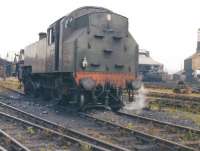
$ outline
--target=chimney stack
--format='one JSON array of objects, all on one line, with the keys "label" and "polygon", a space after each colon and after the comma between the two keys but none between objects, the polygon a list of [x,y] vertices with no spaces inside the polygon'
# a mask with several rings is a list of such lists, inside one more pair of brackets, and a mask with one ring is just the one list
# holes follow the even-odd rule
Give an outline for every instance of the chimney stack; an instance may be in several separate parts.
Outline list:
[{"label": "chimney stack", "polygon": [[41,40],[47,37],[47,34],[44,32],[40,32],[39,35],[39,40]]},{"label": "chimney stack", "polygon": [[200,29],[199,27],[198,31],[197,35],[198,33],[197,38],[197,48],[196,52],[199,53],[200,53]]}]

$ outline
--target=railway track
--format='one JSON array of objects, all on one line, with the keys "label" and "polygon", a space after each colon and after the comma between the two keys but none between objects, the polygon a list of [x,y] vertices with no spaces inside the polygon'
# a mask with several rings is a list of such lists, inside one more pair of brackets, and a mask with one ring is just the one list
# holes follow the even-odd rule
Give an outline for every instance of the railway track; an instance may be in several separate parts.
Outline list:
[{"label": "railway track", "polygon": [[[108,137],[108,135],[113,135],[111,136],[112,142],[113,140],[115,144],[118,144],[123,147],[115,147],[114,149],[110,147],[109,148],[108,150],[139,150],[143,151],[148,150],[148,151],[159,150],[162,148],[164,150],[170,151],[170,149],[171,147],[167,146],[162,146],[162,145],[158,147],[159,143],[160,142],[152,142],[151,138],[146,138],[146,136],[144,135],[138,136],[138,134],[123,131],[125,130],[123,129],[118,130],[120,128],[112,125],[112,127],[104,124],[105,125],[100,124],[99,126],[99,121],[95,121],[95,122],[98,126],[96,128],[92,129],[90,127],[90,132],[88,133],[94,132],[94,133],[98,131],[99,128],[101,132],[100,132],[102,137]],[[48,127],[58,130],[63,133],[65,134],[74,133],[74,131],[66,130],[62,127],[63,128],[54,125],[56,124],[50,126],[48,121],[48,123],[44,120],[36,120],[34,116],[30,116],[26,114],[24,114],[25,112],[19,110],[3,103],[0,103],[0,111],[5,112],[3,113],[8,113],[12,115],[16,115],[18,117],[23,117],[23,119],[27,119],[29,121],[39,124],[44,125],[45,127],[49,126]],[[84,113],[80,113],[82,117],[82,115]],[[171,150],[175,150],[173,149],[171,149]],[[131,143],[133,144],[128,144]]]},{"label": "railway track", "polygon": [[0,151],[7,151],[4,147],[0,146]]},{"label": "railway track", "polygon": [[23,145],[12,137],[10,136],[6,133],[0,129],[0,151],[6,151],[10,150],[15,151],[31,151]]},{"label": "railway track", "polygon": [[80,150],[83,148],[87,148],[93,150],[102,151],[106,151],[106,149],[90,144],[79,139],[74,138],[63,134],[59,132],[46,128],[36,124],[30,122],[10,115],[2,112],[0,112],[0,129],[1,129],[17,140],[26,147],[31,150],[47,150],[64,150],[68,149],[73,151]]},{"label": "railway track", "polygon": [[175,99],[185,101],[197,102],[198,104],[200,101],[200,97],[187,95],[185,94],[180,94],[169,92],[171,93],[164,92],[152,91],[150,90],[147,94],[148,97],[161,98]]},{"label": "railway track", "polygon": [[[125,140],[119,140],[118,136],[119,137],[123,132],[117,132],[117,136],[115,135],[116,131],[115,133],[113,129],[111,133],[110,130],[108,127],[101,128],[103,127],[95,123],[94,123],[92,127],[92,128],[89,126],[84,126],[80,129],[82,129],[82,133],[86,134],[89,136],[95,137],[101,139],[99,140],[103,140],[100,142],[107,142],[107,144],[116,144],[116,145],[112,145],[112,148],[110,147],[109,146],[109,150],[124,150],[129,151],[127,150],[132,150],[134,145],[129,145],[130,141],[135,141],[135,137],[127,137],[127,139]],[[3,105],[1,109],[3,109],[3,112],[7,112],[11,113],[12,111],[12,114],[18,116],[20,115],[20,117],[25,115],[23,111],[19,112],[18,112],[19,110],[10,106],[7,105],[3,103],[0,103],[2,105]],[[33,119],[32,121],[29,115],[26,119],[33,122]],[[47,125],[45,123],[47,122],[42,122],[42,124],[45,124],[46,127]],[[71,133],[71,131],[68,130],[68,133]],[[12,89],[7,89],[10,91],[12,91]],[[132,147],[127,147],[127,145],[130,146]],[[56,128],[57,129],[58,129],[57,125]],[[115,148],[114,149],[113,146],[115,146]],[[15,92],[17,93],[16,90]],[[10,111],[5,111],[8,110]],[[34,119],[35,121],[35,116]],[[16,112],[17,110],[17,114]],[[41,124],[41,122],[39,123]],[[61,129],[63,129],[62,127]],[[73,131],[72,133],[74,133]],[[113,135],[112,133],[113,131]],[[14,109],[16,110],[13,110]]]},{"label": "railway track", "polygon": [[[83,131],[84,133],[88,133],[89,136],[91,132],[96,132],[101,135],[101,138],[109,137],[110,140],[112,144],[118,144],[122,149],[127,150],[136,150],[147,151],[145,150],[151,151],[156,150],[179,151],[195,151],[196,149],[191,147],[173,142],[166,139],[162,139],[162,138],[151,135],[141,132],[141,130],[135,130],[116,123],[105,120],[104,120],[97,118],[85,113],[80,113],[80,116],[85,119],[89,121],[92,121],[98,125],[95,129],[90,129],[89,128],[90,132],[86,131]],[[104,141],[108,139],[103,139]]]},{"label": "railway track", "polygon": [[161,110],[166,107],[173,107],[178,108],[184,111],[195,113],[200,113],[200,101],[183,100],[179,99],[175,99],[162,97],[163,98],[159,97],[149,97],[147,98],[149,103],[148,102],[148,107],[150,108],[156,106],[157,106],[158,110]]},{"label": "railway track", "polygon": [[[200,150],[200,130],[192,128],[174,124],[166,122],[159,121],[154,119],[140,116],[136,114],[130,114],[123,112],[117,112],[117,114],[123,117],[128,117],[133,124],[134,126],[134,128],[136,128],[140,129],[144,127],[149,129],[144,130],[155,135],[159,132],[159,136],[167,139],[173,141],[175,141],[186,146],[191,147],[197,150]],[[154,134],[153,129],[156,129],[156,131]],[[172,136],[174,137],[171,137]]]},{"label": "railway track", "polygon": [[[146,150],[158,150],[177,151],[197,151],[197,149],[191,147],[176,143],[172,141],[165,139],[149,134],[145,133],[140,130],[136,130],[136,129],[129,128],[121,124],[117,123],[112,120],[111,121],[101,118],[96,117],[93,115],[85,113],[80,113],[80,117],[81,116],[88,119],[96,122],[100,124],[109,126],[115,128],[117,128],[120,132],[120,130],[125,132],[126,133],[134,135],[136,137],[142,142],[140,145],[141,146],[143,142],[145,146],[145,143],[148,144],[147,146],[150,148]],[[141,147],[142,148],[146,148],[145,147]],[[104,118],[106,116],[105,114]],[[156,147],[158,148],[153,148]]]},{"label": "railway track", "polygon": [[28,121],[39,125],[50,129],[56,131],[61,132],[61,133],[69,136],[72,137],[82,140],[91,144],[99,146],[108,150],[122,151],[126,151],[128,150],[124,148],[117,145],[114,145],[110,143],[95,138],[85,134],[79,131],[67,128],[64,127],[52,122],[46,120],[35,116],[34,115],[20,110],[16,108],[1,102],[0,103],[0,111],[17,117]]},{"label": "railway track", "polygon": [[[171,107],[176,107],[184,109],[186,111],[192,112],[195,113],[200,113],[200,98],[196,97],[186,97],[183,95],[179,94],[176,96],[165,93],[151,92],[146,95],[149,97],[147,97],[149,104],[149,106],[155,103],[159,106],[159,110],[160,109],[167,106]],[[20,91],[15,90],[11,88],[7,87],[1,85],[1,87],[10,91],[12,91],[21,95],[24,95],[24,93]]]}]

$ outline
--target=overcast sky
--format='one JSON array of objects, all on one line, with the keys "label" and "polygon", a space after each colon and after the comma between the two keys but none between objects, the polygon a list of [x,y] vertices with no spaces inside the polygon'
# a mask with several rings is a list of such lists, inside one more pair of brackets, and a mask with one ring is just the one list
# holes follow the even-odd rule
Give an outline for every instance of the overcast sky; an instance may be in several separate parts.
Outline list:
[{"label": "overcast sky", "polygon": [[194,53],[196,49],[197,33],[197,29],[200,28],[200,0],[16,0],[7,0],[5,1],[1,0],[0,5],[0,55],[5,58],[7,51],[16,51],[37,40],[39,31],[45,31],[50,24],[59,18],[67,14],[77,8],[88,5],[105,7],[115,12],[123,15],[129,18],[129,30],[138,43],[141,49],[145,49],[150,51],[152,57],[156,60],[164,64],[167,71],[172,72],[180,70],[183,66],[183,60]]}]

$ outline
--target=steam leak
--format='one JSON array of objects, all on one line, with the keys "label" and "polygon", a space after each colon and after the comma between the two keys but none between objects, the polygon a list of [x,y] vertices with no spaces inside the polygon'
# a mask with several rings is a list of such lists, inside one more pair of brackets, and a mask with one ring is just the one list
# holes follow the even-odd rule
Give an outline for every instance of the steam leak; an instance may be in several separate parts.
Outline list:
[{"label": "steam leak", "polygon": [[[134,97],[135,101],[131,102],[125,104],[124,109],[129,110],[140,110],[144,108],[144,106],[145,108],[147,104],[146,100],[146,96],[147,90],[146,91],[143,84],[139,90],[138,91],[138,95],[137,93]],[[128,102],[127,100],[126,102]]]}]

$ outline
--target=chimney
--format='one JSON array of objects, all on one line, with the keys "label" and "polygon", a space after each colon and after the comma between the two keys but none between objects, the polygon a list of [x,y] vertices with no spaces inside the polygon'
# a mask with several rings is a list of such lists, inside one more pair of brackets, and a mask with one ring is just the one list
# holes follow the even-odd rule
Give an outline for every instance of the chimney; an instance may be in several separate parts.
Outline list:
[{"label": "chimney", "polygon": [[198,31],[197,35],[198,33],[197,38],[197,48],[196,52],[199,53],[200,53],[200,29],[199,27]]},{"label": "chimney", "polygon": [[41,40],[47,37],[47,34],[43,32],[40,32],[39,35],[39,40]]},{"label": "chimney", "polygon": [[145,51],[145,53],[146,57],[150,57],[150,52],[149,51]]}]

